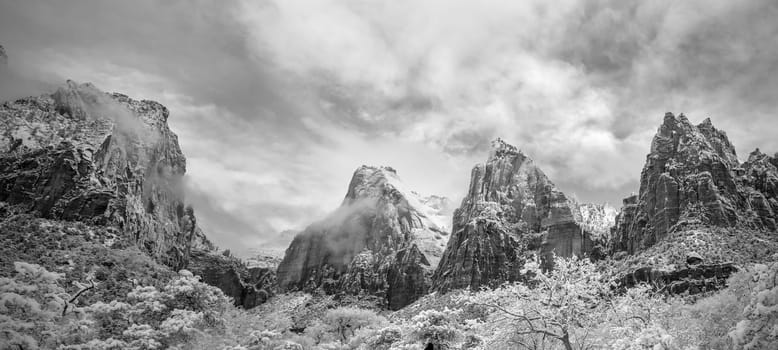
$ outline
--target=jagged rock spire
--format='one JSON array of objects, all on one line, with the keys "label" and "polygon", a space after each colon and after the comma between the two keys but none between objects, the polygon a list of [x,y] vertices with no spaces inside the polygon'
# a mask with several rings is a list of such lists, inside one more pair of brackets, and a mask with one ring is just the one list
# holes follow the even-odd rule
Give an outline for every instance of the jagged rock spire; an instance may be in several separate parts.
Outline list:
[{"label": "jagged rock spire", "polygon": [[[770,159],[752,155],[744,165],[739,163],[735,149],[724,132],[715,128],[709,117],[695,127],[683,113],[677,117],[667,112],[654,138],[641,175],[640,190],[637,196],[626,199],[615,229],[614,250],[634,253],[653,245],[681,225],[710,225],[728,227],[740,225],[756,228],[762,227],[775,228],[775,213],[778,208],[778,192],[772,192],[773,176]],[[760,178],[766,178],[763,187]]]},{"label": "jagged rock spire", "polygon": [[[586,228],[597,227],[600,232],[611,224],[596,224],[596,220],[612,219],[615,214],[613,210],[585,210],[559,190],[535,164],[533,160],[511,145],[498,138],[492,144],[492,149],[486,162],[473,167],[469,190],[460,207],[455,211],[452,234],[434,277],[434,289],[441,291],[462,288],[478,288],[482,286],[495,286],[507,281],[514,281],[521,278],[520,270],[526,257],[537,252],[546,258],[553,253],[564,256],[598,254],[600,250],[592,239],[592,233]],[[589,222],[588,226],[583,224],[584,218]]]}]

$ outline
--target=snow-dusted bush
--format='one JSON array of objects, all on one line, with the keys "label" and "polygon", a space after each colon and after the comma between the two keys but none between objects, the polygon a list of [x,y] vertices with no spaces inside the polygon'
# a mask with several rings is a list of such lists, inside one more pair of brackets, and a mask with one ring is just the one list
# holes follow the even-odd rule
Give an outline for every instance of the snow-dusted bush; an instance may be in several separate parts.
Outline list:
[{"label": "snow-dusted bush", "polygon": [[680,349],[677,344],[674,337],[667,332],[662,326],[653,323],[647,326],[639,328],[635,333],[629,336],[616,339],[614,343],[608,348],[616,350],[643,350],[647,349],[668,350],[673,350]]},{"label": "snow-dusted bush", "polygon": [[182,270],[177,278],[172,280],[160,290],[150,286],[138,286],[127,294],[127,302],[112,301],[108,303],[99,302],[84,308],[87,318],[96,331],[95,338],[85,343],[67,345],[67,349],[167,349],[183,344],[204,330],[218,329],[222,323],[221,315],[229,305],[229,301],[222,291],[214,287],[202,283],[188,271]]},{"label": "snow-dusted bush", "polygon": [[0,278],[0,343],[10,348],[21,349],[28,349],[49,348],[56,337],[54,336],[63,310],[70,296],[57,283],[62,275],[48,271],[39,265],[22,262],[14,262],[16,274],[15,278]]},{"label": "snow-dusted bush", "polygon": [[751,291],[755,288],[755,283],[752,278],[752,274],[747,268],[734,274],[728,279],[726,288],[712,295],[702,298],[695,303],[685,307],[686,314],[682,320],[683,324],[675,329],[687,330],[682,334],[677,336],[683,343],[699,345],[703,349],[729,349],[733,348],[732,339],[728,336],[729,332],[743,316],[743,312],[750,300]]},{"label": "snow-dusted bush", "polygon": [[314,321],[310,326],[306,328],[305,335],[311,339],[322,348],[330,348],[342,346],[349,343],[350,339],[361,330],[368,328],[374,329],[379,328],[387,323],[386,319],[378,315],[372,310],[364,309],[353,307],[341,307],[329,310],[324,315],[321,320]]},{"label": "snow-dusted bush", "polygon": [[431,344],[437,349],[447,349],[463,339],[462,327],[458,318],[462,310],[451,310],[446,308],[442,310],[426,310],[413,317],[406,327],[407,338],[410,342],[424,345]]},{"label": "snow-dusted bush", "polygon": [[496,344],[513,344],[518,347],[536,348],[538,337],[545,342],[555,342],[567,349],[572,349],[574,344],[581,345],[588,341],[586,336],[589,329],[593,328],[601,322],[604,311],[608,306],[607,301],[611,293],[611,285],[588,259],[579,259],[575,257],[568,259],[555,257],[553,271],[543,271],[538,261],[526,262],[522,272],[533,280],[528,284],[520,282],[509,284],[494,290],[487,290],[465,297],[470,302],[488,307],[497,312],[488,321],[493,324],[499,323],[498,327],[491,327],[490,342]]},{"label": "snow-dusted bush", "polygon": [[351,348],[363,350],[388,350],[401,341],[403,336],[401,327],[394,325],[381,328],[374,328],[364,329],[358,332],[351,341]]},{"label": "snow-dusted bush", "polygon": [[530,280],[526,283],[520,282],[509,284],[495,290],[486,290],[462,297],[465,301],[490,308],[493,312],[479,329],[479,334],[484,337],[481,348],[562,349],[589,348],[625,349],[678,349],[676,335],[685,331],[673,329],[674,325],[682,323],[683,317],[688,317],[678,303],[654,292],[647,286],[639,286],[617,294],[613,283],[602,274],[595,264],[586,259],[554,257],[554,270],[544,271],[537,262],[526,262],[523,272]]},{"label": "snow-dusted bush", "polygon": [[736,349],[778,349],[778,262],[774,262],[768,265],[758,264],[753,267],[751,274],[754,285],[747,297],[749,301],[743,312],[743,317],[729,333],[729,335],[733,341]]}]

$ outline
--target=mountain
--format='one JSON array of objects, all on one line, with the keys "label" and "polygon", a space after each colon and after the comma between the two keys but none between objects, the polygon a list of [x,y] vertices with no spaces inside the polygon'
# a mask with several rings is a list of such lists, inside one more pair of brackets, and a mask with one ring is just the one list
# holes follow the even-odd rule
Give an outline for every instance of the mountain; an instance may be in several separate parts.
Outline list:
[{"label": "mountain", "polygon": [[124,95],[103,93],[90,84],[78,84],[68,80],[67,84],[52,94],[6,102],[0,108],[0,200],[41,217],[116,227],[136,241],[152,256],[170,266],[185,266],[191,247],[209,247],[210,243],[198,227],[192,208],[185,206],[181,184],[186,168],[185,159],[179,147],[176,136],[167,126],[168,110],[157,102],[133,100]]},{"label": "mountain", "polygon": [[667,113],[652,142],[651,149],[641,174],[639,194],[625,199],[623,208],[614,231],[613,250],[633,254],[643,251],[659,242],[673,232],[687,231],[698,227],[733,228],[761,231],[775,231],[778,208],[778,172],[776,168],[776,159],[755,150],[744,164],[739,163],[735,149],[728,139],[726,133],[715,128],[709,118],[695,126],[682,114],[676,118],[672,113]]},{"label": "mountain", "polygon": [[481,286],[495,286],[507,281],[519,280],[521,276],[519,271],[525,260],[533,253],[539,253],[544,259],[546,267],[550,267],[552,253],[568,257],[573,255],[601,257],[605,247],[609,228],[616,211],[605,206],[589,205],[580,205],[560,191],[535,164],[533,160],[513,146],[497,138],[492,144],[492,149],[486,163],[477,165],[473,168],[468,192],[461,205],[454,213],[453,230],[442,259],[434,275],[433,288],[440,291],[462,288],[476,289]]},{"label": "mountain", "polygon": [[642,282],[665,285],[665,289],[695,293],[722,287],[731,273],[746,264],[764,261],[778,250],[778,234],[776,230],[776,216],[778,209],[778,159],[764,154],[757,149],[750,154],[747,161],[740,163],[736,153],[725,132],[715,128],[709,118],[694,126],[686,116],[667,113],[653,140],[641,176],[639,194],[625,198],[623,208],[617,218],[610,249],[617,269],[626,285]]},{"label": "mountain", "polygon": [[435,222],[441,210],[425,205],[422,198],[405,187],[393,168],[362,166],[355,171],[342,204],[336,211],[323,220],[311,225],[293,239],[276,273],[280,290],[301,290],[310,291],[320,289],[329,294],[343,293],[374,296],[391,309],[401,308],[428,292],[433,272],[439,261],[449,235]]},{"label": "mountain", "polygon": [[[90,85],[69,81],[53,93],[0,104],[0,225],[9,250],[2,257],[4,265],[12,265],[13,261],[45,261],[51,264],[48,268],[81,271],[71,275],[76,281],[91,270],[109,268],[104,274],[143,275],[157,276],[161,283],[171,270],[186,268],[202,276],[204,281],[222,289],[240,305],[251,307],[267,299],[274,274],[255,275],[238,261],[215,254],[213,245],[198,226],[193,208],[185,203],[182,181],[186,170],[186,160],[180,149],[177,137],[168,127],[169,110],[157,102],[134,100],[119,93],[107,94]],[[137,248],[155,264],[131,262],[113,257],[132,256],[129,261],[148,259],[135,254]],[[19,240],[45,246],[45,251],[17,245]],[[148,268],[158,263],[168,266],[167,273],[163,266]],[[98,255],[107,265],[95,260]],[[106,277],[104,283],[115,283]],[[128,277],[115,277],[120,282]],[[57,258],[60,251],[64,258]]]}]

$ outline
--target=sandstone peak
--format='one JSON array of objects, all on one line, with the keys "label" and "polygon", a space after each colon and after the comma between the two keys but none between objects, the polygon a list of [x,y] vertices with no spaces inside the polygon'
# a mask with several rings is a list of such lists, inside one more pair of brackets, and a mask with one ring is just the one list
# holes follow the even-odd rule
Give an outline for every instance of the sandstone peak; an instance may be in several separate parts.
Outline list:
[{"label": "sandstone peak", "polygon": [[81,120],[111,120],[118,123],[131,124],[141,122],[157,127],[164,127],[169,115],[168,109],[157,101],[141,100],[134,100],[123,94],[116,93],[110,94],[100,90],[90,82],[80,84],[71,80],[67,80],[65,85],[59,87],[51,96],[54,102],[55,109],[62,115]]},{"label": "sandstone peak", "polygon": [[501,158],[505,156],[511,156],[520,155],[524,156],[524,154],[516,147],[506,142],[499,137],[491,142],[491,147],[488,159],[491,160],[497,158]]},{"label": "sandstone peak", "polygon": [[[760,152],[753,153],[746,164],[739,163],[735,149],[724,132],[715,128],[709,117],[695,127],[684,116],[674,117],[671,113],[667,113],[652,142],[651,149],[641,175],[640,190],[637,198],[625,200],[623,209],[617,220],[615,249],[634,253],[653,245],[672,231],[680,229],[689,223],[728,227],[740,225],[755,227],[773,227],[778,203],[770,200],[775,195],[765,191],[764,186],[770,187],[772,175],[763,171],[756,160],[761,158]],[[743,176],[755,171],[761,175],[755,176]]]},{"label": "sandstone peak", "polygon": [[0,173],[8,175],[0,177],[0,200],[46,218],[117,227],[152,256],[174,268],[187,264],[190,248],[211,246],[196,223],[193,210],[185,205],[181,182],[186,169],[186,162],[175,135],[165,122],[166,109],[157,103],[133,100],[123,95],[106,94],[90,84],[80,84],[70,81],[54,93],[5,103],[0,109]]},{"label": "sandstone peak", "polygon": [[514,147],[499,139],[494,142],[487,163],[474,166],[468,192],[454,215],[452,234],[434,277],[434,289],[444,292],[451,289],[468,288],[477,289],[482,286],[495,286],[508,281],[515,281],[522,278],[520,270],[529,255],[540,254],[548,263],[552,254],[564,256],[601,256],[605,245],[594,241],[594,237],[606,237],[616,212],[601,206],[582,206],[559,190],[535,164],[532,160]]},{"label": "sandstone peak", "polygon": [[385,192],[385,188],[392,188],[402,192],[406,191],[405,186],[394,168],[386,166],[373,166],[363,165],[356,169],[352,176],[344,201],[344,203],[349,203],[356,200],[371,198],[378,198]]},{"label": "sandstone peak", "polygon": [[401,308],[429,291],[433,271],[438,264],[448,238],[440,211],[426,204],[424,199],[415,192],[410,191],[391,167],[360,166],[353,174],[345,199],[339,208],[326,218],[311,225],[293,239],[278,269],[278,283],[281,290],[322,290],[328,293],[344,293],[379,296],[391,309]]},{"label": "sandstone peak", "polygon": [[677,117],[672,116],[672,113],[668,113],[653,139],[648,157],[668,159],[673,158],[683,158],[697,162],[706,162],[708,158],[714,157],[719,159],[728,166],[736,166],[738,162],[734,146],[730,142],[726,133],[715,128],[710,120],[695,126],[682,114]]}]

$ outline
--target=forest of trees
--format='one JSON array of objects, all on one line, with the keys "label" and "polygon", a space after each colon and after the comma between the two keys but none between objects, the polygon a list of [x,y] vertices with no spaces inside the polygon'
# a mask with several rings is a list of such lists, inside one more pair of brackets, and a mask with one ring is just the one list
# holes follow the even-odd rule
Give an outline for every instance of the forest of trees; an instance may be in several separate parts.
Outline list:
[{"label": "forest of trees", "polygon": [[507,284],[497,289],[458,294],[448,298],[426,297],[414,306],[420,311],[407,315],[344,305],[310,313],[294,321],[288,311],[282,309],[262,314],[235,308],[220,290],[200,282],[198,277],[185,270],[161,288],[139,285],[126,295],[114,300],[83,305],[78,297],[101,285],[90,282],[79,283],[71,294],[60,282],[62,276],[34,264],[15,262],[15,278],[0,278],[0,349],[253,349],[567,349],[778,349],[778,263],[752,265],[729,278],[727,289],[697,299],[686,296],[668,297],[645,285],[626,290],[618,289],[590,260],[556,258],[554,271],[543,271],[537,263],[527,263],[523,271],[531,282]]}]

